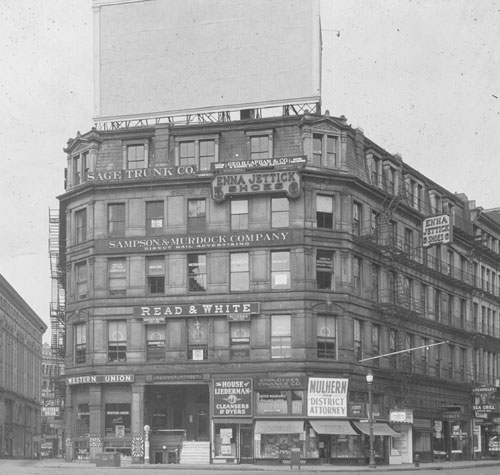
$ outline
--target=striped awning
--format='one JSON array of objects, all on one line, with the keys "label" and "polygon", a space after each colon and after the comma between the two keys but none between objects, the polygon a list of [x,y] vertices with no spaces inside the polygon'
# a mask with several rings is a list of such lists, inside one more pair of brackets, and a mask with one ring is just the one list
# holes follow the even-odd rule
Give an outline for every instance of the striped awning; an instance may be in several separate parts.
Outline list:
[{"label": "striped awning", "polygon": [[[375,422],[373,425],[373,435],[378,436],[382,436],[401,437],[401,434],[393,430],[389,425],[385,423]],[[359,429],[363,433],[369,436],[370,427],[369,422],[353,422],[354,426]]]},{"label": "striped awning", "polygon": [[304,432],[304,420],[265,420],[267,421],[259,420],[261,421],[256,421],[255,426],[254,433],[265,434],[295,434]]},{"label": "striped awning", "polygon": [[357,434],[352,427],[349,421],[336,420],[309,420],[312,427],[318,434],[345,435],[357,435]]},{"label": "striped awning", "polygon": [[217,424],[245,424],[249,425],[253,423],[253,420],[250,418],[214,418],[213,421]]}]

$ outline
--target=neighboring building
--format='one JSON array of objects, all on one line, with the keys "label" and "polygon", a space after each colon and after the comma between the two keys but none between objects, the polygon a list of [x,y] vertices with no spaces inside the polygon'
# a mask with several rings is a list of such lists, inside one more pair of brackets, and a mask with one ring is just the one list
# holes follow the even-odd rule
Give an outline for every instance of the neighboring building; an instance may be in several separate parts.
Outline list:
[{"label": "neighboring building", "polygon": [[4,277],[0,275],[0,458],[23,458],[36,457],[40,451],[41,437],[41,418],[40,414],[41,396],[42,350],[42,338],[47,326],[7,281]]},{"label": "neighboring building", "polygon": [[41,455],[47,457],[56,457],[61,455],[63,444],[64,420],[64,399],[65,395],[64,384],[64,358],[58,355],[48,343],[44,343],[42,351],[42,425],[41,431],[43,440],[41,447]]},{"label": "neighboring building", "polygon": [[[91,131],[68,141],[66,192],[60,197],[61,235],[68,237],[60,252],[66,265],[66,459],[94,459],[99,452],[118,451],[135,462],[282,462],[296,446],[308,463],[366,463],[368,438],[368,388],[365,377],[369,369],[374,373],[373,394],[375,450],[378,463],[410,463],[417,453],[422,461],[443,457],[471,459],[478,428],[472,406],[472,390],[481,384],[498,386],[498,277],[500,226],[490,213],[480,213],[465,197],[446,190],[364,136],[362,130],[351,128],[344,117],[307,113],[276,118],[250,118],[211,123],[170,124]],[[478,228],[493,237],[486,246],[477,240]],[[364,361],[368,358],[420,347],[415,351]],[[189,458],[194,450],[202,459]],[[485,415],[491,427],[493,415]]]}]

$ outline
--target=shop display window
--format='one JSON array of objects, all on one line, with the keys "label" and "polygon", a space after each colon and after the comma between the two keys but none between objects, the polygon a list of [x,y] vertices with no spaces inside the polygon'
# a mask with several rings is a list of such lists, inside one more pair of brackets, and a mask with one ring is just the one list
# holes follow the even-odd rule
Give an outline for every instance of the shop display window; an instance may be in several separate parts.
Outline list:
[{"label": "shop display window", "polygon": [[332,435],[330,440],[331,442],[330,454],[331,458],[337,459],[342,458],[363,458],[365,455],[362,443],[362,439],[360,436],[344,435]]},{"label": "shop display window", "polygon": [[105,404],[105,432],[106,436],[111,436],[122,437],[131,432],[131,417],[130,404],[126,403]]},{"label": "shop display window", "polygon": [[304,442],[301,438],[300,434],[261,434],[260,447],[260,458],[264,458],[285,459],[290,458],[291,450],[293,448],[301,448],[301,456],[305,456],[304,450],[305,450]]},{"label": "shop display window", "polygon": [[233,424],[217,424],[215,427],[215,456],[218,457],[237,458],[237,451],[236,447],[237,443],[237,426]]},{"label": "shop display window", "polygon": [[120,452],[122,460],[131,460],[131,444],[128,442],[119,443],[109,442],[104,443],[104,452]]}]

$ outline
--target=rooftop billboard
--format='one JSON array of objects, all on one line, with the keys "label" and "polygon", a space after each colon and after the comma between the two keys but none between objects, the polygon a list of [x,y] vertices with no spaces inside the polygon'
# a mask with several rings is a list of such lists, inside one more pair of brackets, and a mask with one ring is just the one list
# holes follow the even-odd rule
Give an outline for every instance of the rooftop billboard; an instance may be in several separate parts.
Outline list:
[{"label": "rooftop billboard", "polygon": [[320,43],[319,0],[94,0],[95,98],[94,117],[96,121],[155,118],[197,113],[225,111],[271,106],[318,102],[320,95]]}]

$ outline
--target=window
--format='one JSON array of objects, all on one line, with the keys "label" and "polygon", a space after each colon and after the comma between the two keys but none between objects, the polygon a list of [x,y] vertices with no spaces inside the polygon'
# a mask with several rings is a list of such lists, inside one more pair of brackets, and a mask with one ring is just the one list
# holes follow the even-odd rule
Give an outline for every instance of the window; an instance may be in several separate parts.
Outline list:
[{"label": "window", "polygon": [[164,201],[154,201],[152,202],[146,202],[146,231],[147,235],[160,235],[163,233],[164,219]]},{"label": "window", "polygon": [[313,134],[313,166],[321,166],[331,168],[338,168],[337,152],[338,144],[338,138],[335,136],[323,134]]},{"label": "window", "polygon": [[[257,414],[267,415],[272,414],[281,414],[285,415],[290,414],[303,414],[304,408],[304,391],[286,390],[261,390],[256,393],[256,410]],[[288,445],[290,436],[286,435],[287,443]],[[265,433],[262,437],[266,437]]]},{"label": "window", "polygon": [[192,165],[196,165],[195,148],[195,141],[187,141],[179,143],[179,165],[182,166]]},{"label": "window", "polygon": [[118,258],[114,259],[109,259],[108,264],[108,270],[109,290],[111,295],[115,295],[126,294],[126,262],[125,258]]},{"label": "window", "polygon": [[188,232],[201,232],[205,230],[206,218],[206,203],[205,199],[189,199],[188,202],[188,215],[187,226]]},{"label": "window", "polygon": [[211,164],[216,162],[215,149],[215,140],[201,140],[199,143],[199,166],[200,170],[211,170]]},{"label": "window", "polygon": [[333,229],[333,196],[317,195],[316,198],[316,213],[317,227],[325,229]]},{"label": "window", "polygon": [[271,254],[271,285],[272,289],[286,289],[290,288],[290,251],[272,251]]},{"label": "window", "polygon": [[317,325],[317,357],[322,358],[337,359],[336,348],[336,318],[329,316],[318,316]]},{"label": "window", "polygon": [[393,167],[388,166],[385,171],[385,175],[386,191],[392,194],[396,194],[396,171]]},{"label": "window", "polygon": [[[379,356],[380,354],[380,326],[378,325],[372,325],[372,356]],[[372,361],[374,362],[373,363],[378,366],[380,362],[380,359],[376,359]]]},{"label": "window", "polygon": [[90,152],[86,151],[75,155],[72,159],[73,173],[72,177],[73,181],[72,185],[75,186],[80,184],[86,181],[88,170],[89,172],[89,153]]},{"label": "window", "polygon": [[86,362],[87,343],[86,342],[86,323],[79,323],[74,326],[75,336],[75,364],[81,364]]},{"label": "window", "polygon": [[110,236],[124,236],[125,232],[125,203],[117,203],[115,204],[108,204],[108,232]]},{"label": "window", "polygon": [[188,260],[188,269],[189,291],[192,292],[203,292],[207,290],[207,258],[205,254],[190,254],[187,256]]},{"label": "window", "polygon": [[353,257],[353,284],[354,290],[358,295],[361,291],[361,277],[362,263],[361,259],[357,257]]},{"label": "window", "polygon": [[380,295],[379,297],[380,289],[380,266],[374,263],[372,263],[371,268],[371,283],[372,297],[374,301],[379,301]]},{"label": "window", "polygon": [[352,227],[352,231],[354,235],[358,236],[360,235],[361,227],[362,210],[362,206],[361,204],[357,202],[353,202],[353,206]]},{"label": "window", "polygon": [[291,319],[290,315],[271,315],[271,358],[276,359],[284,359],[291,358]]},{"label": "window", "polygon": [[198,136],[200,137],[182,138],[176,138],[176,163],[180,166],[194,166],[203,171],[207,171],[211,170],[212,164],[217,162],[218,148],[218,137],[214,136]]},{"label": "window", "polygon": [[367,160],[369,172],[370,181],[373,186],[381,187],[382,183],[382,160],[378,157],[374,156],[371,152],[367,156]]},{"label": "window", "polygon": [[231,230],[237,230],[248,229],[248,199],[239,199],[237,200],[233,200],[230,202],[231,214]]},{"label": "window", "polygon": [[334,253],[330,251],[318,250],[316,258],[316,272],[317,288],[324,290],[333,290],[334,282]]},{"label": "window", "polygon": [[449,357],[448,374],[448,378],[453,379],[455,370],[455,361],[456,347],[453,345],[449,345]]},{"label": "window", "polygon": [[[389,332],[389,353],[393,353],[397,351],[397,334],[396,330],[390,329]],[[390,357],[390,365],[392,369],[396,369],[397,363],[397,359],[395,355],[394,355]]]},{"label": "window", "polygon": [[127,344],[126,331],[126,321],[120,321],[112,321],[108,322],[108,362],[122,362],[126,361]]},{"label": "window", "polygon": [[88,294],[88,280],[87,263],[85,262],[75,264],[76,286],[76,296],[78,300],[83,300],[87,298]]},{"label": "window", "polygon": [[250,322],[232,322],[229,324],[230,328],[230,345],[231,357],[236,359],[241,358],[248,358],[250,354]]},{"label": "window", "polygon": [[196,361],[204,360],[208,359],[208,319],[200,320],[189,319],[187,323],[188,331],[188,359]]},{"label": "window", "polygon": [[271,157],[270,150],[270,143],[269,138],[266,134],[261,136],[256,136],[250,137],[250,160],[266,159]]},{"label": "window", "polygon": [[231,291],[249,291],[249,253],[231,253],[230,256],[230,281]]},{"label": "window", "polygon": [[285,198],[271,198],[271,224],[272,228],[278,228],[289,227],[289,202],[288,198],[284,197]]},{"label": "window", "polygon": [[165,325],[146,325],[146,357],[148,361],[165,361]]},{"label": "window", "polygon": [[441,293],[438,289],[434,289],[434,318],[437,322],[441,320]]},{"label": "window", "polygon": [[360,321],[356,319],[354,319],[354,332],[353,336],[354,342],[354,354],[355,360],[359,361],[363,358],[362,347],[362,326]]},{"label": "window", "polygon": [[404,233],[404,252],[411,255],[413,254],[414,246],[413,230],[409,228],[405,228]]},{"label": "window", "polygon": [[126,145],[126,169],[138,169],[147,167],[146,158],[146,146],[143,144],[133,144],[129,145]]},{"label": "window", "polygon": [[82,437],[88,437],[90,433],[90,417],[89,404],[85,403],[83,404],[78,404],[77,409],[76,428],[76,432],[77,436]]},{"label": "window", "polygon": [[127,403],[113,403],[109,404],[105,404],[105,435],[111,436],[122,437],[126,434],[130,434],[131,428],[131,405]]},{"label": "window", "polygon": [[75,212],[75,240],[76,244],[84,242],[87,238],[87,212],[86,208],[84,208]]},{"label": "window", "polygon": [[149,294],[163,294],[165,291],[165,262],[164,257],[157,257],[153,258],[147,258],[146,262],[147,268],[147,289]]}]

